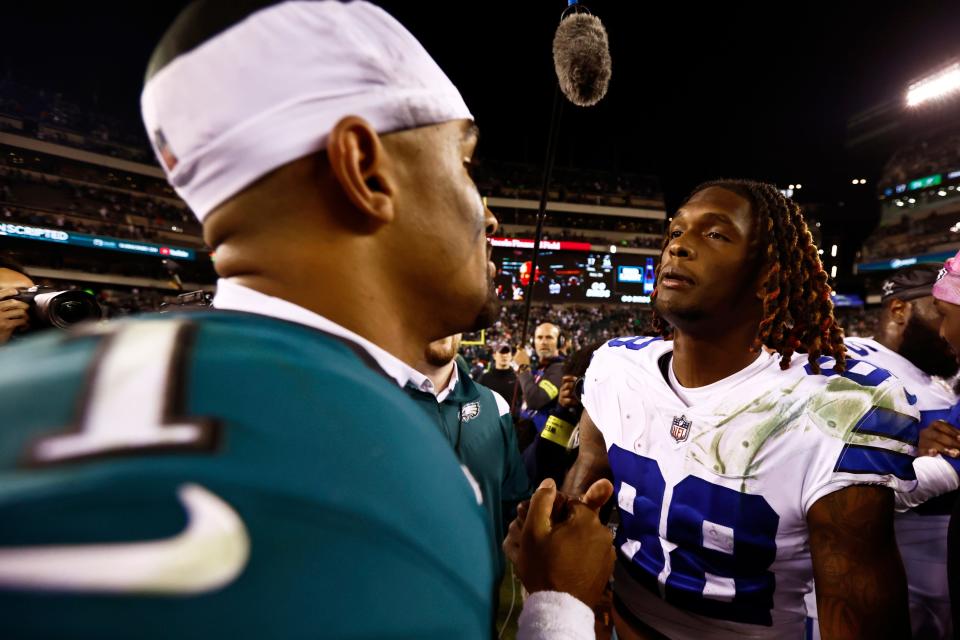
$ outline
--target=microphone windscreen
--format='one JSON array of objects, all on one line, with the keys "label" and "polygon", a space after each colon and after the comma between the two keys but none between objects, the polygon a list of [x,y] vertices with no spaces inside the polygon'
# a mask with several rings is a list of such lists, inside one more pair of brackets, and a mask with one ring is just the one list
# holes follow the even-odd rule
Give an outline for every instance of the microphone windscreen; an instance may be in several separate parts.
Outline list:
[{"label": "microphone windscreen", "polygon": [[601,100],[607,92],[612,67],[607,32],[598,17],[588,13],[572,13],[561,21],[556,31],[553,43],[553,51],[554,63],[561,91],[574,104],[583,107],[592,106]]}]

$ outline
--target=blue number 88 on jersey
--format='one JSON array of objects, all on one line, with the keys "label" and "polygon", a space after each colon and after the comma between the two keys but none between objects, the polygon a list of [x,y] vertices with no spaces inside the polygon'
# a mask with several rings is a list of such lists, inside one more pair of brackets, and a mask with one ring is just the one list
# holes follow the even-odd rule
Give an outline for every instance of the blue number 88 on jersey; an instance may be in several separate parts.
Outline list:
[{"label": "blue number 88 on jersey", "polygon": [[[756,625],[771,626],[775,577],[769,569],[776,557],[776,539],[779,517],[762,496],[746,494],[690,475],[674,487],[669,503],[665,505],[666,485],[657,461],[613,446],[608,453],[615,477],[632,479],[643,487],[641,491],[620,480],[615,486],[621,520],[615,543],[627,570],[633,578],[681,609],[704,616]],[[660,536],[661,524],[665,530],[665,541]]]}]

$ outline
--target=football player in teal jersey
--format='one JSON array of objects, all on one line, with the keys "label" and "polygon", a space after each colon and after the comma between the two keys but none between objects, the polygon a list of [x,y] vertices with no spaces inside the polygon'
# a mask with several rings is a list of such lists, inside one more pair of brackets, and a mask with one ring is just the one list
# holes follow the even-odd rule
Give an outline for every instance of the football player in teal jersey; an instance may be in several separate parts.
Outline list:
[{"label": "football player in teal jersey", "polygon": [[[204,224],[205,240],[217,251],[217,311],[173,314],[41,336],[0,352],[0,397],[6,416],[0,438],[0,636],[14,638],[365,637],[486,638],[491,634],[494,567],[480,494],[441,434],[400,389],[412,378],[408,362],[431,340],[482,324],[492,276],[485,236],[497,227],[468,173],[478,133],[458,91],[410,33],[383,11],[364,2],[200,2],[191,4],[167,31],[150,62],[141,102],[146,129],[171,183]],[[533,497],[523,573],[531,595],[520,633],[555,623],[573,610],[575,638],[592,633],[591,601],[610,572],[610,538],[593,511],[579,504],[565,521],[550,520],[555,487],[546,486]]]}]

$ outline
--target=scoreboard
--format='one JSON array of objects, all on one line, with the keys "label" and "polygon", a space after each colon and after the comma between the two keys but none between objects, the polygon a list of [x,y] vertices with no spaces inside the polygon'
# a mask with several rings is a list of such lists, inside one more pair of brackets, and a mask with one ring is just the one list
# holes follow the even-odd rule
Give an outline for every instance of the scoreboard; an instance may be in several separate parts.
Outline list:
[{"label": "scoreboard", "polygon": [[532,273],[531,252],[525,249],[494,248],[492,258],[497,267],[496,287],[498,297],[505,301],[521,301],[525,298],[530,279],[534,277],[534,301],[556,302],[649,304],[654,285],[656,258],[633,254],[553,250],[540,251],[536,273]]}]

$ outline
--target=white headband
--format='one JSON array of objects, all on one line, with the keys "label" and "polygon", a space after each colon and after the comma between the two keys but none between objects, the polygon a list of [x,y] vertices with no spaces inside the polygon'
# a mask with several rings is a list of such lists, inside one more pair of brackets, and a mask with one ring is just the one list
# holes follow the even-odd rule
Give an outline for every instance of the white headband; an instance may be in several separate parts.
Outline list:
[{"label": "white headband", "polygon": [[158,158],[172,185],[201,221],[213,209],[271,170],[326,147],[329,131],[345,116],[356,115],[366,119],[377,132],[385,133],[472,117],[459,92],[414,36],[382,9],[362,1],[313,0],[284,2],[259,11],[167,64],[147,82],[141,97],[142,117]]}]

